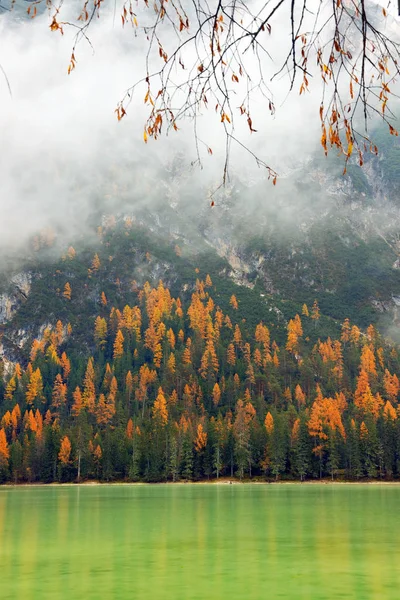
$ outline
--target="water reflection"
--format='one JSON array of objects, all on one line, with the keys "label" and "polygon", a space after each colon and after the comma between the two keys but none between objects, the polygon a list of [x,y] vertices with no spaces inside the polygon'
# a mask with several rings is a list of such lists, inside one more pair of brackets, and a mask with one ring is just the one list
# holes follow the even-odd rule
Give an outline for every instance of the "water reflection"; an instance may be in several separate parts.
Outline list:
[{"label": "water reflection", "polygon": [[0,538],[1,600],[56,600],[129,599],[142,600],[246,599],[250,600],[283,598],[305,600],[340,598],[398,600],[399,572],[397,565],[397,541],[400,527],[396,518],[400,495],[400,486],[314,486],[284,485],[192,486],[183,484],[172,486],[117,486],[0,488]]}]

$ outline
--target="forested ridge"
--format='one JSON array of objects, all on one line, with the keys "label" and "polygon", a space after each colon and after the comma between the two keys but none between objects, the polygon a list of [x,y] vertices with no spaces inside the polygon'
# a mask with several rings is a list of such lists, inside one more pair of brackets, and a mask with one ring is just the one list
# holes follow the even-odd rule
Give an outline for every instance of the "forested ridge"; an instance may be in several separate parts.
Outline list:
[{"label": "forested ridge", "polygon": [[[254,326],[242,316],[246,311],[233,293],[224,299],[224,312],[212,297],[222,297],[209,274],[193,273],[191,292],[175,297],[162,281],[157,285],[131,283],[131,304],[125,304],[120,293],[118,305],[114,305],[102,290],[91,326],[91,356],[87,356],[69,321],[58,319],[31,343],[26,364],[2,365],[0,408],[0,476],[2,482],[38,482],[99,480],[154,481],[197,480],[225,476],[242,478],[303,479],[326,477],[355,479],[368,478],[396,478],[400,473],[400,422],[398,418],[399,370],[399,349],[381,336],[372,324],[364,331],[346,319],[338,329],[338,336],[324,336],[318,299],[310,306],[305,305],[282,326],[261,320]],[[74,301],[74,288],[67,280],[57,294],[65,315]],[[85,276],[101,285],[101,260],[95,253]],[[72,264],[76,259],[72,246],[63,260]]]}]

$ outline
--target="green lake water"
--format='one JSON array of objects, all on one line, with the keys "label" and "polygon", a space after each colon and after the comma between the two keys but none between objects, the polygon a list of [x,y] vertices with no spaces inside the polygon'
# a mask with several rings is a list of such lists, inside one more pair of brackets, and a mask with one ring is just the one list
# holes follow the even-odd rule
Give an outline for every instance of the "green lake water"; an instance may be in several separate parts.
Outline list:
[{"label": "green lake water", "polygon": [[28,487],[0,489],[0,600],[128,600],[233,600],[280,599],[313,600],[351,598],[358,599],[400,600],[400,486],[381,485],[181,485]]}]

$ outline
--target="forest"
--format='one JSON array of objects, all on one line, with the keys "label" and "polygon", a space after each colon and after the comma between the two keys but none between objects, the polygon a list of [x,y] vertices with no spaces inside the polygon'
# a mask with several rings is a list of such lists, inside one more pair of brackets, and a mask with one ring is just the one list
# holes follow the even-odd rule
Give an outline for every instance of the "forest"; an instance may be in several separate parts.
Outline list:
[{"label": "forest", "polygon": [[[363,330],[345,318],[335,337],[320,335],[321,315],[317,299],[289,319],[278,335],[278,325],[260,320],[255,327],[244,318],[246,307],[240,306],[235,293],[225,299],[224,312],[214,300],[217,287],[209,275],[194,273],[190,294],[174,297],[167,285],[131,282],[130,296],[136,302],[113,304],[102,290],[91,327],[91,356],[85,354],[71,324],[59,318],[31,343],[26,364],[1,363],[0,406],[0,482],[26,482],[139,481],[149,482],[203,480],[223,477],[275,481],[325,478],[355,480],[374,478],[394,479],[400,476],[400,426],[398,402],[399,386],[399,349],[372,325]],[[74,300],[74,288],[68,280],[57,293],[65,316]],[[88,266],[86,278],[94,279],[102,266],[97,252]],[[62,260],[72,264],[76,259],[72,246]]]}]

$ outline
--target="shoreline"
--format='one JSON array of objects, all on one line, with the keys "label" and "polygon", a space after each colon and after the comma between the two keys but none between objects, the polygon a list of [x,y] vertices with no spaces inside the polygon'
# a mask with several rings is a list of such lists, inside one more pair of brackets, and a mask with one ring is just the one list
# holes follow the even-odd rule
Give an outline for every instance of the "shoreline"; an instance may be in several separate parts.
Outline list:
[{"label": "shoreline", "polygon": [[281,480],[276,481],[250,480],[241,480],[225,478],[196,481],[186,481],[182,480],[174,482],[170,481],[164,482],[133,482],[121,481],[103,482],[96,480],[85,481],[80,483],[74,482],[59,482],[45,483],[39,482],[29,483],[25,482],[21,483],[10,483],[0,484],[0,491],[2,488],[41,487],[49,488],[54,487],[89,487],[112,486],[172,486],[181,485],[185,486],[189,485],[211,485],[216,486],[225,485],[278,485],[295,486],[326,485],[330,486],[335,485],[347,485],[364,486],[377,485],[381,486],[394,485],[400,485],[400,480],[364,480],[360,481],[346,480],[333,480],[329,479],[297,481]]}]

